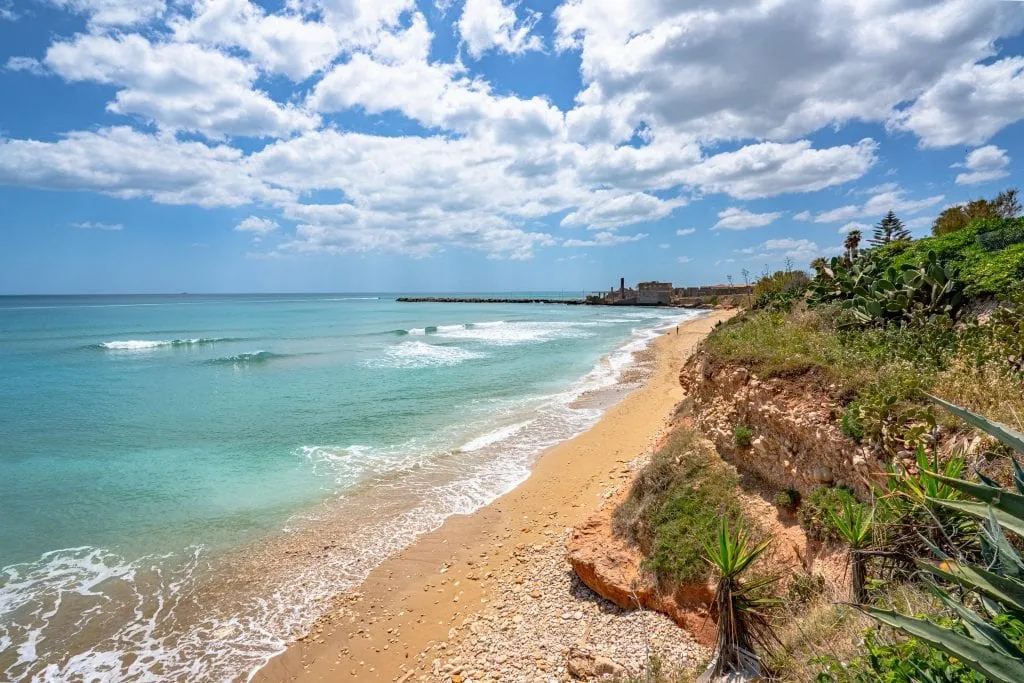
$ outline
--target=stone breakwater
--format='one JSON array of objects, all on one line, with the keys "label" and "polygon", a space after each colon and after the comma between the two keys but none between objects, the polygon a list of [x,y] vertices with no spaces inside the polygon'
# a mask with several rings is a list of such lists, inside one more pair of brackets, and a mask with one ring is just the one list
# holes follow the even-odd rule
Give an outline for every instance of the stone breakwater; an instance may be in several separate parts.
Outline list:
[{"label": "stone breakwater", "polygon": [[527,298],[473,298],[451,297],[398,297],[395,301],[405,303],[466,303],[489,304],[549,304],[572,305],[584,305],[588,303],[578,299]]}]

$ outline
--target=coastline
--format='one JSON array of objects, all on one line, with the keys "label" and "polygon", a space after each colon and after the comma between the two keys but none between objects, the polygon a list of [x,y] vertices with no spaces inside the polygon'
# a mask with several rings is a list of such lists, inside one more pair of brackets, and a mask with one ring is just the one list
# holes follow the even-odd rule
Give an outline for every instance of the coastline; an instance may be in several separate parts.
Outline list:
[{"label": "coastline", "polygon": [[720,321],[732,316],[732,311],[714,311],[709,315],[687,322],[661,335],[650,346],[654,353],[653,370],[643,385],[613,406],[589,430],[548,450],[539,458],[525,483],[473,514],[451,517],[440,527],[384,561],[357,588],[338,597],[328,616],[316,624],[308,637],[294,643],[249,678],[256,682],[352,680],[461,680],[460,675],[442,677],[433,669],[436,653],[445,651],[464,623],[496,600],[500,580],[523,570],[525,550],[559,549],[564,531],[587,516],[630,477],[629,463],[653,450],[683,393],[678,381],[678,370],[697,344]]}]

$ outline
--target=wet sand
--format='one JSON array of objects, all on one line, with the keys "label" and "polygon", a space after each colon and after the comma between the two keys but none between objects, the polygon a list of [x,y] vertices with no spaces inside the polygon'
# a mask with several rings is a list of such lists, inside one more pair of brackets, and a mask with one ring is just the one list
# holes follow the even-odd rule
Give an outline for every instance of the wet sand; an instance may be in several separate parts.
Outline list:
[{"label": "wet sand", "polygon": [[653,342],[654,367],[643,385],[608,410],[590,430],[545,452],[537,462],[527,482],[473,514],[449,518],[441,528],[427,534],[374,569],[358,589],[338,597],[329,616],[319,622],[307,638],[293,644],[252,678],[260,683],[283,681],[387,681],[442,680],[432,671],[432,660],[446,648],[450,630],[497,598],[497,577],[515,572],[523,556],[515,550],[559,543],[565,529],[582,520],[630,474],[626,464],[653,449],[683,394],[677,378],[681,365],[716,323],[733,315],[732,311],[716,311],[669,331]]}]

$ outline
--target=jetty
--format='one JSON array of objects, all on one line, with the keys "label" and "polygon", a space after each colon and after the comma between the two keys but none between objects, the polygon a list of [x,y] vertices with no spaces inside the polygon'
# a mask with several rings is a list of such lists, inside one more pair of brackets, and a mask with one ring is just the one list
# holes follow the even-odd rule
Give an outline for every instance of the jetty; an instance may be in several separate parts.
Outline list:
[{"label": "jetty", "polygon": [[473,298],[451,297],[399,297],[395,301],[410,303],[470,303],[493,304],[550,304],[573,305],[583,305],[588,303],[583,299],[531,298]]}]

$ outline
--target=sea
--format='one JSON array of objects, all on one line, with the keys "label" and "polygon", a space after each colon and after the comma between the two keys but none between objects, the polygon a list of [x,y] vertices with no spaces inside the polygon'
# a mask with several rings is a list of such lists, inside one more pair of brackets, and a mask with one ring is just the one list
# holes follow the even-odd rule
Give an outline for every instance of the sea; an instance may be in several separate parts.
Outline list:
[{"label": "sea", "polygon": [[519,485],[542,451],[589,428],[607,408],[637,385],[639,353],[662,331],[701,314],[674,309],[547,305],[402,303],[385,294],[58,296],[0,297],[0,681],[244,681],[322,616],[339,593],[357,585],[378,563],[453,515],[471,513]]}]

